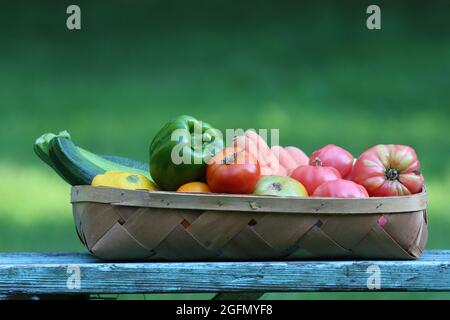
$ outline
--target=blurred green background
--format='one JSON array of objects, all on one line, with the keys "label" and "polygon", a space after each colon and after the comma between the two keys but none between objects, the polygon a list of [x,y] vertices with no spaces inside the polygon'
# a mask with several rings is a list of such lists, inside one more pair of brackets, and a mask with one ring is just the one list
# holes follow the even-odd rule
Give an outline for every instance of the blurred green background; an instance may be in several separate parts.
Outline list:
[{"label": "blurred green background", "polygon": [[[69,199],[70,187],[37,158],[32,151],[33,141],[43,133],[67,129],[77,144],[97,153],[122,155],[146,161],[149,142],[164,122],[179,114],[190,114],[221,128],[280,128],[280,144],[298,146],[308,153],[328,143],[334,143],[346,148],[356,156],[376,143],[399,143],[414,146],[420,158],[429,193],[429,213],[430,233],[428,248],[450,249],[450,205],[446,191],[450,190],[450,77],[450,44],[450,1],[377,1],[382,13],[382,30],[370,31],[366,27],[368,1],[220,1],[216,0],[192,1],[19,1],[2,2],[0,6],[0,180],[0,251],[84,251],[74,230]],[[267,294],[264,298],[450,298],[450,294],[394,293],[334,293],[296,294]],[[79,4],[82,12],[82,31],[69,31],[66,27],[66,7],[73,3]],[[163,295],[158,298],[205,297],[209,295]]]}]

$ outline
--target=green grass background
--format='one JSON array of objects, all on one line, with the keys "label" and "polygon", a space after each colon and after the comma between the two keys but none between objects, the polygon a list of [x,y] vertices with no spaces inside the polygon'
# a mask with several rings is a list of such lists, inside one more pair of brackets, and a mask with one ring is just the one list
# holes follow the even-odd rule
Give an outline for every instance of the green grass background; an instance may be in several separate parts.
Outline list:
[{"label": "green grass background", "polygon": [[[346,148],[356,156],[376,143],[397,143],[412,145],[419,154],[429,193],[429,249],[450,249],[450,206],[447,193],[450,188],[450,78],[450,26],[448,22],[449,1],[376,1],[382,11],[382,31],[370,31],[365,27],[367,1],[221,1],[217,0],[201,1],[77,1],[82,11],[82,31],[68,31],[65,26],[67,1],[19,1],[1,3],[0,18],[0,251],[84,251],[74,231],[69,200],[69,187],[32,153],[33,141],[43,133],[67,129],[78,144],[94,152],[121,155],[146,161],[149,142],[164,122],[179,114],[190,114],[221,128],[280,128],[282,145],[296,145],[308,153],[328,143],[334,143]],[[267,294],[264,298],[450,298],[448,293],[323,293],[307,294]],[[209,295],[161,295],[156,298],[205,298]],[[143,298],[139,295],[122,298]]]}]

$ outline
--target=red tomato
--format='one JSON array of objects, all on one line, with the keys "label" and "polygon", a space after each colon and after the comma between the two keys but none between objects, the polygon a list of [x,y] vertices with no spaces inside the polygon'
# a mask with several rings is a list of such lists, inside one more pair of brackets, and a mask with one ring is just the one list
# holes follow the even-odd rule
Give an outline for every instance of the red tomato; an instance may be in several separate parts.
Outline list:
[{"label": "red tomato", "polygon": [[353,181],[357,182],[365,187],[370,196],[397,196],[413,194],[422,191],[424,178],[419,171],[420,167],[420,163],[414,149],[408,146],[402,145],[394,145],[377,145],[367,150],[359,157],[354,166],[353,173]]},{"label": "red tomato", "polygon": [[341,179],[337,179],[339,180],[328,181],[322,184],[316,188],[313,194],[313,197],[324,197],[347,198],[365,198],[369,197],[367,190],[363,186],[356,183],[352,181]]},{"label": "red tomato", "polygon": [[211,191],[219,193],[248,194],[253,193],[253,192],[260,177],[260,167],[256,158],[244,149],[239,147],[230,147],[224,149],[211,159],[208,163],[206,170],[206,179]]},{"label": "red tomato", "polygon": [[343,178],[346,179],[351,173],[354,159],[351,153],[340,147],[332,144],[328,144],[322,148],[317,150],[310,155],[309,161],[312,166],[316,161],[320,161],[323,166],[328,166],[333,167],[338,170]]},{"label": "red tomato", "polygon": [[318,186],[327,181],[337,180],[342,178],[339,172],[335,168],[331,167],[324,167],[316,163],[316,165],[300,166],[293,170],[290,176],[301,183],[307,190],[309,195],[312,195],[314,191]]}]

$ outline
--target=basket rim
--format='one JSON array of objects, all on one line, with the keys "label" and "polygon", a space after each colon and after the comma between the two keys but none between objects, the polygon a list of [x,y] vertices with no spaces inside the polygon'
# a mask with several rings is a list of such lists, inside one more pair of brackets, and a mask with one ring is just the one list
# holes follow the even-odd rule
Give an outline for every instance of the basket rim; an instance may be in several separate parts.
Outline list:
[{"label": "basket rim", "polygon": [[267,212],[309,214],[369,214],[392,213],[405,213],[423,210],[427,209],[427,192],[425,186],[420,193],[406,196],[359,198],[345,198],[294,197],[259,196],[253,195],[212,194],[204,193],[188,193],[164,191],[129,190],[106,187],[94,187],[87,185],[73,186],[71,192],[71,204],[89,202],[123,206],[176,209],[203,210],[259,212]]}]

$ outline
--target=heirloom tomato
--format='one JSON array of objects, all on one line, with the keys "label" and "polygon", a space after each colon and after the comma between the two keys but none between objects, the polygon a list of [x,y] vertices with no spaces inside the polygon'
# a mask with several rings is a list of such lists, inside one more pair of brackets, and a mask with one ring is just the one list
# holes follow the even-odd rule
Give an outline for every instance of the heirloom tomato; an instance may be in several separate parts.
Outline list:
[{"label": "heirloom tomato", "polygon": [[368,193],[364,187],[352,181],[341,179],[330,181],[325,182],[314,190],[313,197],[324,197],[347,198],[365,198],[369,197]]},{"label": "heirloom tomato", "polygon": [[328,166],[333,167],[338,170],[343,178],[347,178],[350,174],[352,170],[354,158],[348,151],[340,147],[333,144],[329,144],[313,152],[309,158],[310,164],[313,164],[315,161],[320,160],[323,166]]},{"label": "heirloom tomato", "polygon": [[367,150],[359,157],[355,163],[353,171],[353,181],[362,185],[366,188],[370,196],[399,196],[412,194],[420,192],[423,187],[423,177],[420,171],[420,163],[416,154],[415,150],[411,147],[403,145],[377,145]]},{"label": "heirloom tomato", "polygon": [[342,178],[342,177],[338,170],[332,167],[321,166],[320,161],[317,161],[312,164],[314,165],[300,166],[292,171],[290,177],[300,182],[307,190],[309,195],[312,195],[314,191],[318,186],[327,181],[337,180]]}]

